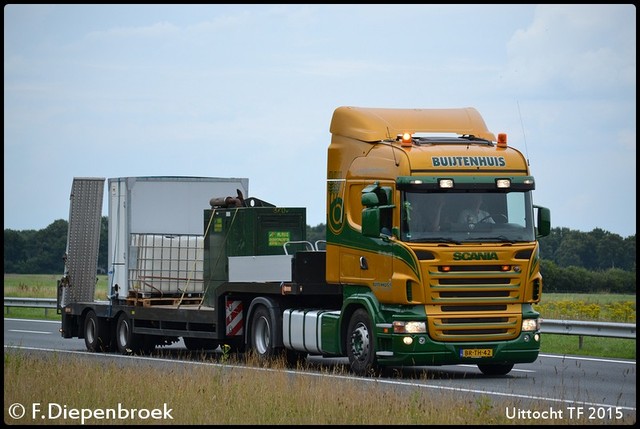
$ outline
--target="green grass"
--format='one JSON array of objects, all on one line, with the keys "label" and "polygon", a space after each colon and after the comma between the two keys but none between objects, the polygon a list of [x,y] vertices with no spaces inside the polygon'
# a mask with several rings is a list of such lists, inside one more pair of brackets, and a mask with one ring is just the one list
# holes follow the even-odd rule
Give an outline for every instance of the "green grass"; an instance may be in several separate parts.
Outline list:
[{"label": "green grass", "polygon": [[589,356],[596,357],[629,359],[636,360],[636,339],[625,339],[601,337],[585,336],[581,340],[579,336],[575,335],[565,335],[543,334],[541,342],[541,353],[547,354]]},{"label": "green grass", "polygon": [[[61,279],[62,275],[46,274],[38,274],[34,275],[28,274],[4,274],[4,295],[12,297],[52,298],[56,298],[57,294],[57,282]],[[102,300],[106,299],[107,291],[107,283],[108,279],[106,275],[96,275],[96,299]]]},{"label": "green grass", "polygon": [[[596,294],[543,294],[541,302],[536,307],[544,319],[591,320],[613,322],[636,323],[636,295]],[[582,337],[571,335],[563,335],[543,334],[541,345],[541,353],[592,356],[613,358],[636,359],[636,340],[599,337]],[[4,274],[4,296],[56,298],[57,282],[61,276],[53,275],[27,275]],[[5,317],[60,320],[60,316],[53,310],[22,308],[5,308]],[[106,299],[107,283],[107,275],[97,275],[96,295],[97,299]]]}]

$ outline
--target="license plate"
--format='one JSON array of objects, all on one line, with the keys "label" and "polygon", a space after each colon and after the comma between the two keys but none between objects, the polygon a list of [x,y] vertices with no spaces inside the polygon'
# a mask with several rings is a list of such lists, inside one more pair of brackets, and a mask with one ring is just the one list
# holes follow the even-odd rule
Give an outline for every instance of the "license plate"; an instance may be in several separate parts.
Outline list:
[{"label": "license plate", "polygon": [[461,349],[460,352],[460,356],[464,358],[484,358],[493,357],[493,349]]}]

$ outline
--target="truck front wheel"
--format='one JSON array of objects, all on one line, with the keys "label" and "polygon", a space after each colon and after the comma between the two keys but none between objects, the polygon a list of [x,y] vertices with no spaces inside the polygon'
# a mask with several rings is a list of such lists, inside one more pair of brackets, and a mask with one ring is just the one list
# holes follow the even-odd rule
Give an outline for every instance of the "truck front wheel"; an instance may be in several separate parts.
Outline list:
[{"label": "truck front wheel", "polygon": [[108,323],[103,319],[98,318],[94,310],[90,310],[85,317],[84,332],[85,345],[88,351],[93,352],[107,352],[111,350],[111,337]]},{"label": "truck front wheel", "polygon": [[366,310],[359,309],[354,312],[349,322],[347,336],[347,352],[350,365],[352,372],[362,376],[378,373],[378,367],[376,359],[372,326],[371,320]]}]

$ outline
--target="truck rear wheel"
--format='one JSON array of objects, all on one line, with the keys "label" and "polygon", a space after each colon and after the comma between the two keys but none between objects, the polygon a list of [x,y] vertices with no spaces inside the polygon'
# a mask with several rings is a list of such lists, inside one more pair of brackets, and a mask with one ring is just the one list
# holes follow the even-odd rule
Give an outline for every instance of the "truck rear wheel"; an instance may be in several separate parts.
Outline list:
[{"label": "truck rear wheel", "polygon": [[250,347],[261,361],[282,357],[286,366],[290,368],[297,368],[306,358],[307,354],[295,350],[291,350],[284,347],[276,347],[274,344],[275,329],[280,329],[273,324],[269,309],[263,305],[259,305],[253,313],[252,319],[250,337]]},{"label": "truck rear wheel", "polygon": [[107,352],[111,350],[111,336],[108,323],[103,319],[97,317],[95,311],[91,310],[86,315],[84,327],[84,337],[87,350],[91,352]]},{"label": "truck rear wheel", "polygon": [[376,374],[378,371],[378,366],[376,360],[373,333],[371,320],[366,310],[359,309],[354,312],[349,322],[347,337],[347,353],[351,369],[355,374],[363,376],[364,375]]},{"label": "truck rear wheel", "polygon": [[261,305],[255,309],[252,317],[250,339],[250,344],[251,348],[260,359],[268,359],[273,357],[276,353],[273,343],[275,326],[273,326],[269,311],[265,306]]},{"label": "truck rear wheel", "polygon": [[478,364],[478,367],[483,374],[488,375],[505,375],[509,373],[512,369],[514,365],[513,363],[509,364]]}]

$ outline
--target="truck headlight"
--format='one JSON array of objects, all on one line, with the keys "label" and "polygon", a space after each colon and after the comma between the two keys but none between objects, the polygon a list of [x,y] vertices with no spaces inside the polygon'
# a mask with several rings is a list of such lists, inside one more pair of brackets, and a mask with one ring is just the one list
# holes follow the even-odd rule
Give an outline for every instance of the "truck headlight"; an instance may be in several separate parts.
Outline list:
[{"label": "truck headlight", "polygon": [[522,331],[536,331],[540,329],[540,319],[536,318],[537,319],[524,319],[522,322]]},{"label": "truck headlight", "polygon": [[422,333],[426,333],[426,323],[417,321],[393,321],[393,332],[399,334],[407,333],[412,334]]}]

